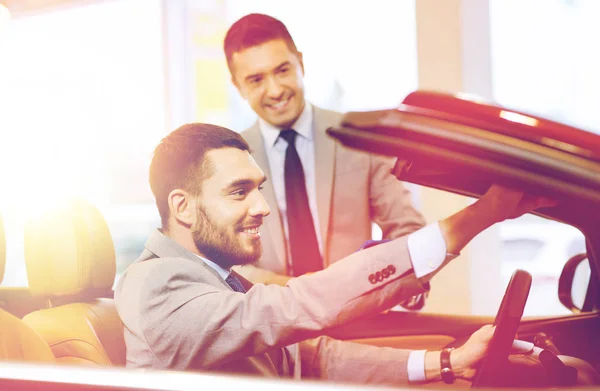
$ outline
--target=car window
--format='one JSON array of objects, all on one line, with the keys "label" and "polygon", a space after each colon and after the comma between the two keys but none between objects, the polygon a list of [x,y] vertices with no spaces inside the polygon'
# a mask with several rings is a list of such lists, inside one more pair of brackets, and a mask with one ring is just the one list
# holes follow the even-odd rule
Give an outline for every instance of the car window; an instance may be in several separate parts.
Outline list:
[{"label": "car window", "polygon": [[587,293],[590,280],[591,272],[590,266],[589,259],[585,259],[584,261],[579,264],[575,270],[571,290],[571,294],[573,303],[576,307],[580,309],[584,307],[585,300]]},{"label": "car window", "polygon": [[586,251],[586,247],[585,240],[583,237],[578,237],[574,239],[569,243],[568,247],[568,251],[569,257],[571,257],[578,254],[587,252]]},{"label": "car window", "polygon": [[99,209],[106,221],[112,236],[115,249],[116,265],[116,272],[115,285],[121,275],[132,262],[138,258],[144,249],[146,241],[154,229],[160,228],[160,218],[155,204],[122,204],[120,205],[110,205]]},{"label": "car window", "polygon": [[[503,286],[505,287],[514,271],[519,268],[532,274],[532,285],[524,315],[557,315],[570,313],[558,300],[558,281],[564,265],[572,255],[585,251],[585,239],[582,233],[574,227],[545,219],[530,214],[515,220],[499,223],[500,241],[500,246],[503,256],[500,261],[501,265]],[[515,246],[515,242],[520,244]]]},{"label": "car window", "polygon": [[[532,284],[524,316],[562,315],[571,313],[558,300],[558,281],[564,265],[575,254],[585,252],[585,238],[581,231],[571,226],[531,214],[527,214],[516,219],[508,220],[494,225],[479,235],[466,247],[461,251],[460,257],[454,260],[430,280],[431,289],[422,312],[456,314],[495,316],[508,283],[515,270],[520,269],[527,271],[532,275]],[[452,195],[442,191],[427,189],[429,198],[440,204],[448,203],[454,205],[451,210],[444,209],[437,218],[442,218],[475,201],[474,199]],[[425,205],[420,207],[430,223],[434,221]]]},{"label": "car window", "polygon": [[507,264],[519,262],[526,262],[534,260],[539,252],[543,247],[545,243],[541,240],[526,238],[516,238],[512,239],[503,239],[501,245],[501,260],[503,264]]}]

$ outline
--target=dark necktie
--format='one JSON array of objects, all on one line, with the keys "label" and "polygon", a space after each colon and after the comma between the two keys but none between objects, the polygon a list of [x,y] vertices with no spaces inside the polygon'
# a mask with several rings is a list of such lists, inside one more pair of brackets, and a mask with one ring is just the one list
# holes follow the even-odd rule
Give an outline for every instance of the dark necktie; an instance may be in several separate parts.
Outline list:
[{"label": "dark necktie", "polygon": [[280,136],[287,141],[288,145],[285,156],[284,172],[285,182],[287,217],[289,236],[289,245],[292,259],[293,275],[299,276],[309,272],[314,272],[323,269],[321,255],[319,249],[312,216],[309,205],[304,172],[295,144],[295,140],[297,133],[292,129],[280,131]]},{"label": "dark necktie", "polygon": [[244,279],[239,274],[232,270],[225,280],[228,285],[236,292],[246,293],[249,288],[250,288],[251,284],[250,282]]}]

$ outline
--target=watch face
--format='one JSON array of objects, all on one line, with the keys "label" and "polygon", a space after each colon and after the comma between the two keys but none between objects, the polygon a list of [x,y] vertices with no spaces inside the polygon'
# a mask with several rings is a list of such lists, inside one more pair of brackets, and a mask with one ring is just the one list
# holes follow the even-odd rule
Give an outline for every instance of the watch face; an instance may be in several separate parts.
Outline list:
[{"label": "watch face", "polygon": [[453,373],[451,368],[447,367],[443,367],[441,370],[441,377],[444,382],[448,384],[450,384],[454,383],[455,377]]}]

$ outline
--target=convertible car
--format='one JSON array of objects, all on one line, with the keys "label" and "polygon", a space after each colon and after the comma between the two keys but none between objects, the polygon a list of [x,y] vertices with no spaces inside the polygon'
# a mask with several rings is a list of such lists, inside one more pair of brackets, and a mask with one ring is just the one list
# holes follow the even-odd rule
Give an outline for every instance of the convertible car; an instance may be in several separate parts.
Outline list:
[{"label": "convertible car", "polygon": [[[598,342],[600,294],[598,275],[600,247],[600,136],[532,115],[487,103],[476,97],[419,91],[408,95],[398,109],[369,112],[347,113],[340,126],[327,132],[349,147],[398,157],[394,173],[399,180],[475,198],[481,197],[493,183],[524,190],[530,194],[546,196],[557,201],[558,205],[535,212],[541,217],[563,223],[580,231],[585,236],[585,249],[565,260],[555,294],[572,315],[522,319],[532,281],[531,274],[523,270],[515,269],[494,321],[497,326],[489,353],[473,382],[473,386],[534,387],[565,385],[576,386],[575,380],[568,381],[566,358],[561,361],[545,357],[538,373],[511,365],[508,357],[512,341],[515,337],[532,342],[555,355],[563,355],[580,358],[591,371],[590,384],[599,384],[600,346]],[[490,320],[471,317],[450,317],[441,319],[439,315],[415,313],[394,313],[367,320],[353,333],[371,329],[369,338],[374,337],[374,329],[380,337],[426,333],[430,335],[453,335],[456,344],[477,327]],[[415,328],[392,331],[390,317],[396,317],[395,324],[409,324]],[[340,336],[355,338],[359,336],[345,330]]]},{"label": "convertible car", "polygon": [[[484,324],[495,323],[497,327],[488,354],[471,383],[464,382],[453,386],[500,387],[506,389],[571,387],[600,387],[600,180],[600,136],[592,133],[466,96],[418,91],[407,96],[398,108],[380,111],[347,113],[339,126],[327,130],[330,135],[349,147],[397,157],[394,173],[399,180],[475,198],[484,194],[491,184],[496,183],[555,199],[556,206],[535,211],[540,220],[562,223],[558,235],[571,237],[571,232],[581,233],[585,246],[564,246],[567,250],[553,254],[560,257],[556,288],[550,295],[558,298],[563,313],[559,315],[523,316],[537,271],[544,270],[544,259],[538,259],[531,271],[521,270],[519,261],[507,278],[502,302],[487,315],[453,315],[428,312],[390,311],[325,332],[337,338],[384,346],[438,349],[462,344],[470,334]],[[25,230],[25,253],[29,289],[4,288],[0,292],[0,389],[71,390],[203,389],[245,387],[260,389],[298,389],[299,383],[283,380],[270,380],[214,374],[124,370],[124,348],[121,324],[116,317],[111,297],[116,267],[114,245],[101,213],[82,200],[27,223]],[[535,344],[540,352],[535,358],[509,354],[514,338]],[[360,389],[364,387],[307,381],[300,386],[307,389]],[[0,236],[0,273],[4,268],[4,239]],[[452,386],[439,383],[427,387],[445,389]]]}]

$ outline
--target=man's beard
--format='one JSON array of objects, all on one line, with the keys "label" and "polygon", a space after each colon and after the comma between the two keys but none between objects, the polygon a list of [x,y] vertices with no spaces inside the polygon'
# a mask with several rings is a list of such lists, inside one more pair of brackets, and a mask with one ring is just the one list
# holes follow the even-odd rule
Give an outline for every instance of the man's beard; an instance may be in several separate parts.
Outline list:
[{"label": "man's beard", "polygon": [[[227,231],[227,227],[219,227],[207,214],[205,210],[202,206],[198,206],[197,211],[197,223],[192,228],[192,236],[197,250],[209,260],[226,269],[234,265],[242,265],[254,263],[259,259],[262,253],[262,245],[259,239],[253,251],[249,252],[245,251],[237,236],[231,237]],[[238,230],[233,231],[237,234]]]}]

